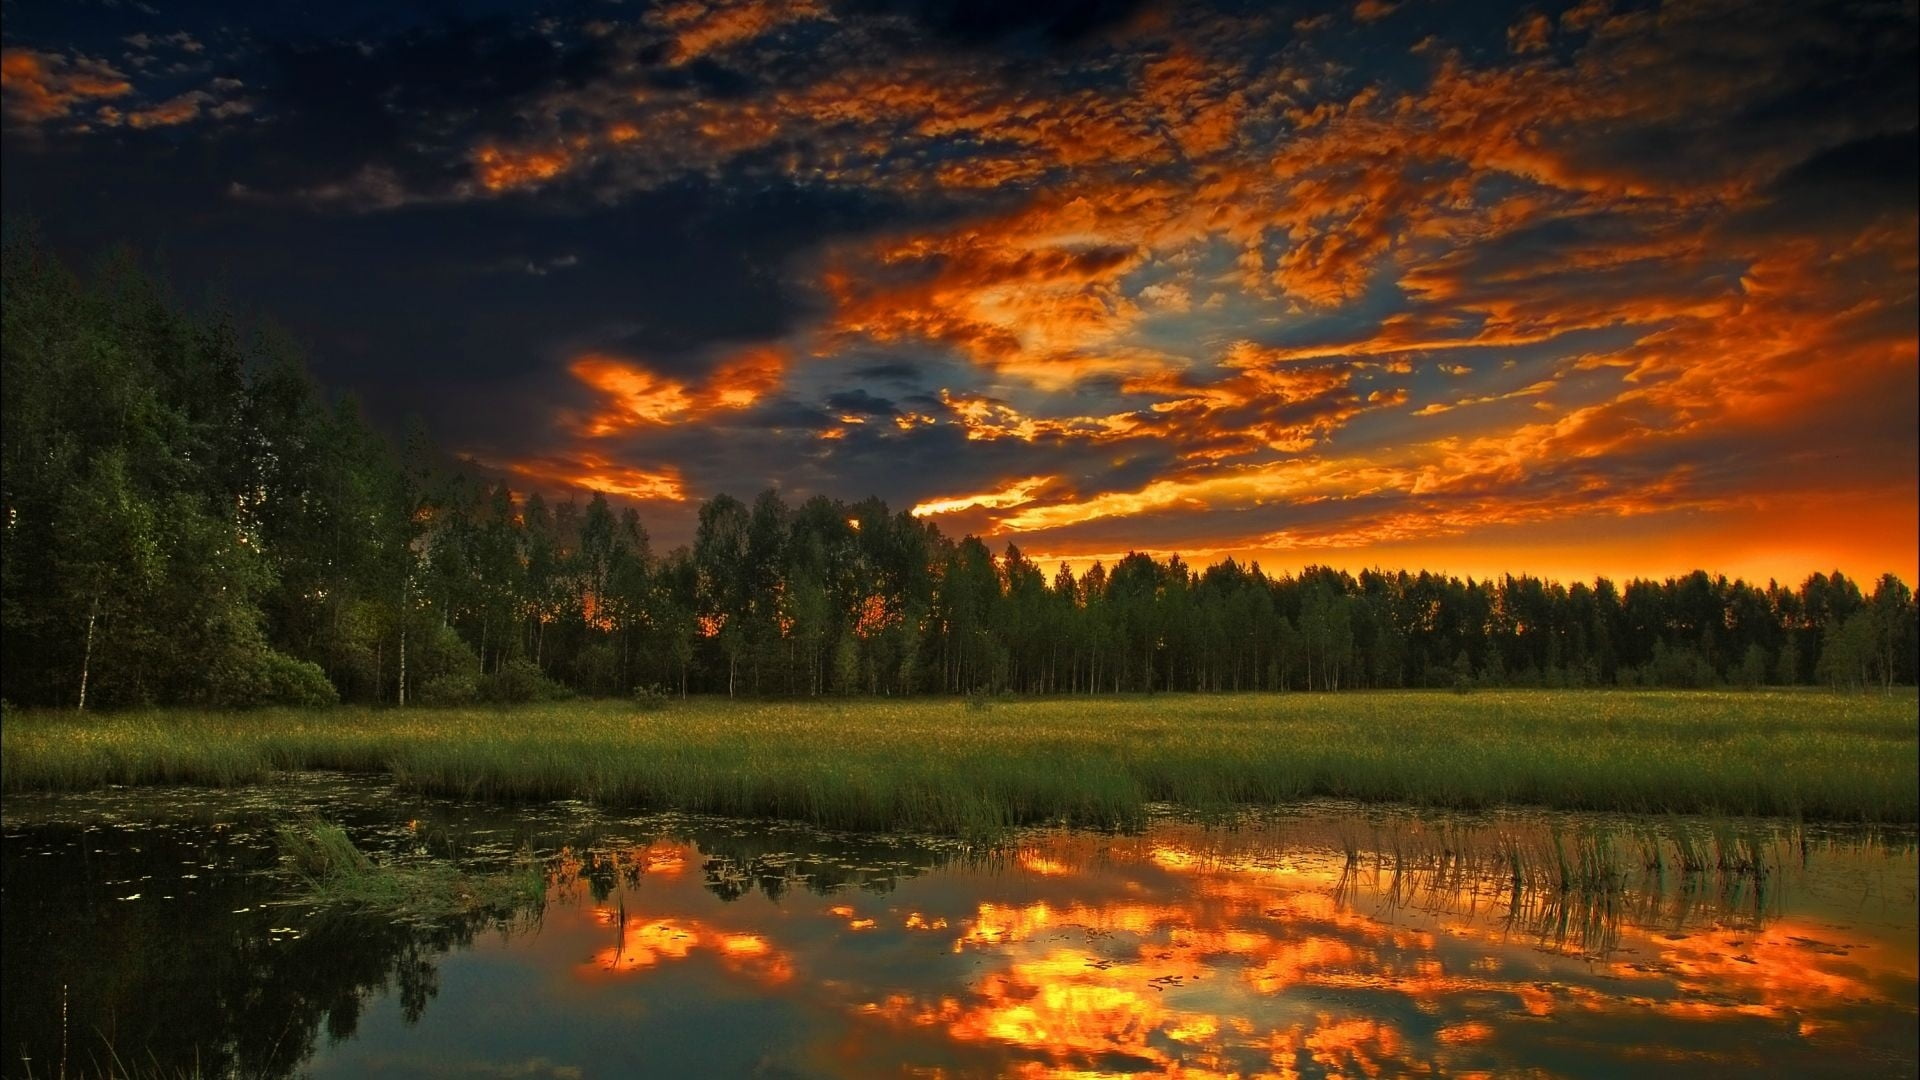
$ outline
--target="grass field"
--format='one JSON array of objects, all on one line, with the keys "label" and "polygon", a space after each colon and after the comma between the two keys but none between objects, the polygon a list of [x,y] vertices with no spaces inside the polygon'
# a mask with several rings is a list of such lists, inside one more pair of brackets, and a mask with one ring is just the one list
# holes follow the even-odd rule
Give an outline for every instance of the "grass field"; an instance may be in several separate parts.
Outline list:
[{"label": "grass field", "polygon": [[588,799],[604,804],[796,819],[846,829],[913,828],[976,834],[1049,819],[1100,826],[1138,823],[1153,800],[1204,809],[1324,797],[1455,807],[1534,805],[1571,809],[1779,816],[1908,824],[1920,819],[1920,738],[1913,690],[1888,696],[1789,692],[1524,691],[1462,695],[1416,692],[999,700],[984,709],[953,699],[870,699],[759,703],[696,699],[648,712],[617,701],[574,702],[499,710],[361,709],[217,713],[176,710],[110,715],[15,713],[0,732],[0,788],[7,792],[78,790],[114,784],[243,784],[285,769],[326,769],[386,773],[415,791],[492,800]]}]

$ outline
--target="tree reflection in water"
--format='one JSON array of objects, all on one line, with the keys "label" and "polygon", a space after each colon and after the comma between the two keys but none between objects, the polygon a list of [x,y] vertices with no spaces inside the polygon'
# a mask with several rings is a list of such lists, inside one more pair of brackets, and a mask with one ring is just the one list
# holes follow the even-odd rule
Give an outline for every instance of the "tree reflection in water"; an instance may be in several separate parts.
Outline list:
[{"label": "tree reflection in water", "polygon": [[[1039,830],[990,848],[911,837],[840,836],[799,827],[666,816],[618,820],[575,809],[506,812],[436,803],[341,813],[358,841],[384,859],[458,856],[480,874],[525,842],[542,852],[550,883],[544,904],[412,925],[353,913],[275,905],[286,885],[270,874],[272,814],[224,823],[20,822],[11,806],[4,851],[6,1073],[57,1073],[63,988],[69,1011],[68,1072],[91,1072],[109,1056],[210,1075],[341,1075],[406,1058],[410,1042],[536,1041],[556,1030],[625,1032],[655,1048],[639,1069],[714,1066],[728,1052],[755,1066],[834,1075],[925,1069],[964,1075],[1137,1071],[1276,1076],[1407,1070],[1601,1072],[1627,1067],[1914,1065],[1912,837],[1560,816],[1423,817],[1326,809],[1217,827],[1163,820],[1139,836]],[[458,953],[465,980],[514,1005],[480,1016],[433,1007],[450,954]],[[1906,875],[1870,919],[1832,914],[1849,892]],[[707,1028],[669,1020],[668,1000],[707,1009]],[[605,1044],[584,1036],[560,1048],[590,1056]]]}]

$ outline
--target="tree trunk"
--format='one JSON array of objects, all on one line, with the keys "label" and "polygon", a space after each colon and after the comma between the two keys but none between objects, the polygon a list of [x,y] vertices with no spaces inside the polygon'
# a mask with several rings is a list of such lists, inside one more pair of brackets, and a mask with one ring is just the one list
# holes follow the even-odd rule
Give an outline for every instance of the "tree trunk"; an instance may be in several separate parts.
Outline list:
[{"label": "tree trunk", "polygon": [[77,711],[84,712],[86,706],[91,657],[99,602],[97,596],[91,601],[88,616],[82,668],[80,675],[78,702]]}]

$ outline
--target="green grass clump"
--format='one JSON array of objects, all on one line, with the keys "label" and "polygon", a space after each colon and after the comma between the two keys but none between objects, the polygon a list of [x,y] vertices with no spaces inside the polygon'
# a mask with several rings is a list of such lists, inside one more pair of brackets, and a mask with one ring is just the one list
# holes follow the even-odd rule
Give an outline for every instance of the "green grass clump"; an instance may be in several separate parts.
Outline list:
[{"label": "green grass clump", "polygon": [[582,798],[609,805],[792,819],[847,829],[915,828],[974,835],[1041,820],[1101,826],[1138,824],[1151,801],[1211,809],[1324,797],[1457,808],[1532,805],[1573,810],[1774,816],[1903,824],[1920,819],[1915,697],[1802,692],[1512,691],[1461,696],[1441,692],[1056,698],[998,701],[985,710],[951,699],[749,702],[709,698],[654,711],[618,701],[544,703],[511,709],[327,709],[226,713],[179,710],[102,716],[42,712],[15,714],[0,735],[0,788],[9,793],[157,783],[242,784],[286,770],[327,769],[389,774],[411,791],[502,801]]},{"label": "green grass clump", "polygon": [[545,894],[547,879],[543,869],[530,855],[524,855],[508,871],[486,875],[466,874],[446,861],[423,861],[416,864],[377,863],[358,849],[340,826],[317,820],[281,826],[278,837],[282,868],[297,883],[296,895],[288,902],[323,907],[347,907],[406,920],[431,920],[477,914],[510,914],[538,907]]}]

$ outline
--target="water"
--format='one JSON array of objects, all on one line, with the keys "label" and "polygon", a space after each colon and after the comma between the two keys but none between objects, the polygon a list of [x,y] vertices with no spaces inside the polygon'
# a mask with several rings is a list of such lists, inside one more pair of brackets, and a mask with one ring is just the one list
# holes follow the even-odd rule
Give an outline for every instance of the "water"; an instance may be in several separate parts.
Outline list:
[{"label": "water", "polygon": [[[1140,836],[1034,830],[996,847],[905,836],[842,836],[803,827],[676,816],[604,814],[574,803],[508,810],[403,796],[375,781],[309,777],[244,792],[144,792],[7,800],[0,858],[5,960],[0,1067],[10,1077],[132,1072],[136,1075],[606,1077],[632,1076],[1199,1076],[1917,1074],[1915,854],[1912,834],[1541,814],[1423,815],[1320,804],[1213,826],[1162,816]],[[276,825],[312,813],[341,822],[364,849],[398,863],[447,858],[484,875],[531,847],[552,879],[544,906],[419,924],[285,903],[293,886],[272,871]],[[1712,867],[1692,874],[1676,869],[1681,834]],[[1560,890],[1560,859],[1581,879],[1583,850],[1598,878]]]}]

